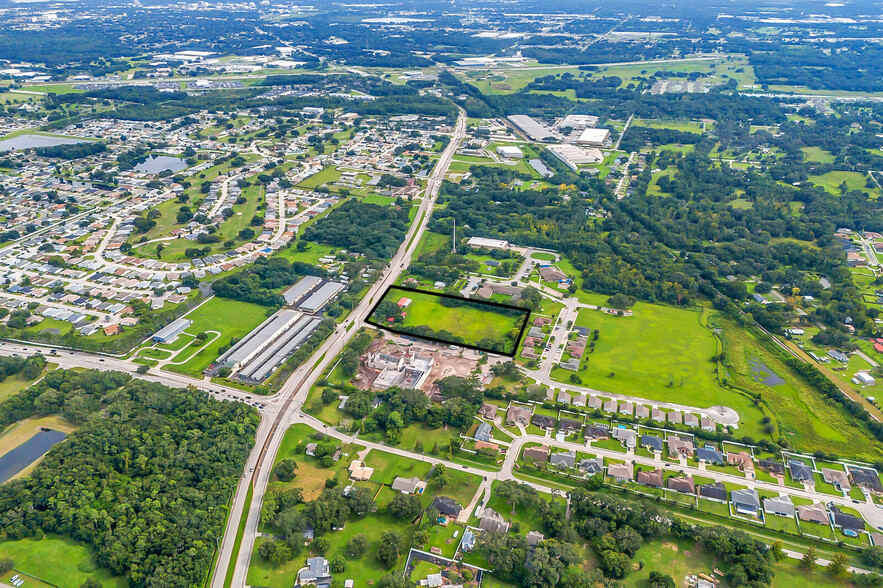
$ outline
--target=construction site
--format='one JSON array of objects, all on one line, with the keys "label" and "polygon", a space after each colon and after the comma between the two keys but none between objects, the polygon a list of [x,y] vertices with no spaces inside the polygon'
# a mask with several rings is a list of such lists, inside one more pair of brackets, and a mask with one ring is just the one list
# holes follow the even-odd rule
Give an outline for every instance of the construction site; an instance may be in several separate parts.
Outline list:
[{"label": "construction site", "polygon": [[478,367],[479,352],[468,349],[452,349],[448,346],[432,344],[424,341],[416,342],[397,336],[376,339],[361,357],[358,371],[351,383],[362,389],[383,390],[392,386],[409,389],[418,389],[431,396],[434,391],[436,381],[451,376],[470,377]]}]

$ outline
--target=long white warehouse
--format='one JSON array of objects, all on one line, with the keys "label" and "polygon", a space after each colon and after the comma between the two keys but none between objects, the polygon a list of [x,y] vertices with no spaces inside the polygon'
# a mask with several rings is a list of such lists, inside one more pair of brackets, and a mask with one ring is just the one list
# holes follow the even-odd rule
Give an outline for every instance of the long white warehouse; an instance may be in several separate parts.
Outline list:
[{"label": "long white warehouse", "polygon": [[295,324],[302,314],[294,310],[284,309],[274,314],[260,325],[241,341],[219,358],[217,364],[231,369],[235,371],[248,362],[283,333]]},{"label": "long white warehouse", "polygon": [[299,305],[299,309],[306,312],[315,312],[319,310],[339,292],[344,288],[344,284],[337,282],[328,282],[322,286],[311,295],[303,302]]}]

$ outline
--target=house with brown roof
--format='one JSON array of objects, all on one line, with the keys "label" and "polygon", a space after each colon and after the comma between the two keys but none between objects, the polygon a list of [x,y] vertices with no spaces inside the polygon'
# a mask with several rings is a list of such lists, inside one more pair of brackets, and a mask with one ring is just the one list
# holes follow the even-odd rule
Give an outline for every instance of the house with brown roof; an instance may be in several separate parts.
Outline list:
[{"label": "house with brown roof", "polygon": [[531,410],[529,407],[521,405],[511,404],[508,409],[506,419],[507,424],[511,425],[520,424],[526,426],[530,424],[531,414]]},{"label": "house with brown roof", "polygon": [[666,416],[668,422],[675,424],[681,424],[683,420],[682,413],[678,411],[670,411]]},{"label": "house with brown roof", "polygon": [[695,415],[689,413],[685,413],[683,417],[683,424],[690,427],[699,427],[699,418]]},{"label": "house with brown roof", "polygon": [[492,531],[505,533],[508,532],[510,525],[500,514],[489,508],[485,508],[482,512],[479,524],[479,528],[486,531]]},{"label": "house with brown roof", "polygon": [[668,479],[668,488],[671,490],[687,494],[695,494],[695,482],[691,476],[683,476],[681,477],[673,477]]},{"label": "house with brown roof", "polygon": [[803,522],[811,522],[821,524],[829,524],[829,521],[827,511],[824,505],[820,503],[809,505],[798,505],[796,508],[799,520]]},{"label": "house with brown roof", "polygon": [[662,422],[666,421],[666,414],[661,410],[657,408],[653,408],[650,413],[650,418],[655,421]]},{"label": "house with brown roof", "polygon": [[691,440],[683,439],[677,436],[670,436],[667,440],[670,457],[691,457],[694,452],[694,445]]},{"label": "house with brown roof", "polygon": [[784,464],[776,461],[765,459],[763,459],[758,461],[758,467],[769,472],[769,473],[773,475],[784,476],[785,469]]},{"label": "house with brown roof", "polygon": [[664,475],[662,469],[657,469],[652,471],[639,471],[637,475],[637,482],[642,485],[659,488],[664,487]]},{"label": "house with brown roof", "polygon": [[618,404],[616,400],[610,400],[603,403],[603,411],[611,413],[617,412],[617,408]]},{"label": "house with brown roof", "polygon": [[632,415],[634,411],[634,405],[630,402],[626,401],[619,404],[619,413],[625,415]]},{"label": "house with brown roof", "polygon": [[635,417],[643,419],[649,418],[650,414],[649,410],[646,406],[640,405],[635,405]]},{"label": "house with brown roof", "polygon": [[536,414],[531,417],[531,424],[532,424],[542,429],[551,430],[555,429],[557,422],[555,418],[543,415],[538,415]]},{"label": "house with brown roof", "polygon": [[586,427],[585,432],[586,437],[594,440],[607,439],[609,438],[609,430],[605,427],[590,425]]},{"label": "house with brown roof", "polygon": [[848,476],[845,471],[828,468],[822,468],[821,472],[824,481],[835,486],[839,490],[848,492],[851,488]]},{"label": "house with brown roof", "polygon": [[489,419],[494,419],[497,411],[497,407],[491,404],[483,403],[479,411],[482,417]]},{"label": "house with brown roof", "polygon": [[523,450],[523,459],[530,459],[538,463],[547,461],[550,451],[548,446],[543,445],[543,446],[528,447]]},{"label": "house with brown roof", "polygon": [[633,480],[633,469],[631,464],[623,463],[617,463],[615,464],[610,464],[608,467],[607,475],[619,481]]},{"label": "house with brown roof", "polygon": [[588,396],[586,403],[586,407],[592,409],[601,409],[603,404],[600,398],[596,396]]},{"label": "house with brown roof", "polygon": [[744,451],[738,452],[727,452],[727,463],[730,465],[734,465],[744,472],[745,471],[754,471],[754,465],[752,456]]}]

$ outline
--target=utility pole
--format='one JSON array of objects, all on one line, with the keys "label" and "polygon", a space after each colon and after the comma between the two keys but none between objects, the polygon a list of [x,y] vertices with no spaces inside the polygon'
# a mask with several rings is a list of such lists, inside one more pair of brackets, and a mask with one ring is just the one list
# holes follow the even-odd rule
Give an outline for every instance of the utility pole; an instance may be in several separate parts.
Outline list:
[{"label": "utility pole", "polygon": [[452,247],[452,252],[456,254],[456,219],[454,219],[453,222],[453,228]]}]

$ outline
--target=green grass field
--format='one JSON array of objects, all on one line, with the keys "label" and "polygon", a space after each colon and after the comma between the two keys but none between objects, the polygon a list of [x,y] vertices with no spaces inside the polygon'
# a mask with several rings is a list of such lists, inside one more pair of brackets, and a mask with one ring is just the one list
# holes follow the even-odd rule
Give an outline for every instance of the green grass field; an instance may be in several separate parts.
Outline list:
[{"label": "green grass field", "polygon": [[[779,359],[748,332],[734,323],[717,316],[712,318],[713,325],[721,328],[721,337],[726,355],[725,368],[734,386],[752,394],[761,393],[764,400],[764,411],[772,416],[782,434],[796,450],[811,452],[817,450],[844,455],[872,462],[883,456],[883,452],[866,431],[846,416],[839,407],[826,400],[816,391],[806,384]],[[774,386],[768,386],[752,379],[750,361],[763,363],[771,371],[783,379],[786,383]]]},{"label": "green grass field", "polygon": [[[514,340],[523,323],[525,313],[505,313],[493,305],[473,306],[446,306],[441,302],[445,299],[432,294],[391,288],[383,299],[396,305],[403,297],[412,300],[405,310],[406,314],[403,323],[395,324],[394,328],[407,332],[419,333],[414,327],[426,327],[432,330],[438,338],[453,343],[460,343],[455,337],[461,338],[464,344],[488,346],[486,341],[493,340],[490,348],[503,352],[511,351],[515,344]],[[371,318],[379,324],[388,324],[375,313]],[[441,332],[446,332],[450,334],[446,336]]]},{"label": "green grass field", "polygon": [[210,330],[221,331],[221,336],[217,337],[201,351],[189,359],[186,363],[176,366],[171,365],[167,366],[169,370],[199,377],[202,373],[219,355],[219,348],[229,344],[232,338],[242,338],[267,318],[267,308],[259,305],[215,297],[187,314],[185,318],[192,320],[193,324],[186,330],[192,334]]},{"label": "green grass field", "polygon": [[819,175],[814,175],[809,177],[809,181],[823,188],[832,194],[838,195],[841,193],[840,186],[845,181],[848,191],[858,190],[866,193],[871,197],[875,198],[881,195],[879,188],[867,188],[866,184],[868,177],[865,173],[846,171],[834,171]]},{"label": "green grass field", "polygon": [[[723,387],[718,383],[714,363],[710,360],[717,352],[717,343],[712,333],[700,323],[700,312],[638,302],[633,308],[634,316],[620,317],[588,309],[580,310],[576,325],[600,330],[594,353],[586,353],[578,373],[587,386],[616,393],[634,395],[650,399],[670,401],[674,398],[687,405],[703,407],[722,404],[732,407],[743,415],[754,412],[748,400]],[[567,382],[573,372],[555,368],[551,375],[558,381]]]},{"label": "green grass field", "polygon": [[804,153],[805,160],[810,162],[825,163],[825,164],[834,162],[835,158],[830,152],[818,147],[804,147],[800,150]]},{"label": "green grass field", "polygon": [[[95,569],[90,548],[71,539],[49,534],[41,540],[28,539],[0,542],[0,558],[10,557],[15,561],[15,569],[61,588],[76,588],[90,578],[100,582],[106,588],[124,588],[129,585],[123,577],[113,576],[106,570],[100,569],[87,573],[80,569]],[[35,583],[26,581],[24,588]]]},{"label": "green grass field", "polygon": [[[0,402],[24,389],[37,380],[35,379],[29,379],[20,373],[8,377],[0,383]],[[57,364],[48,364],[39,377],[41,377],[57,366]]]}]

